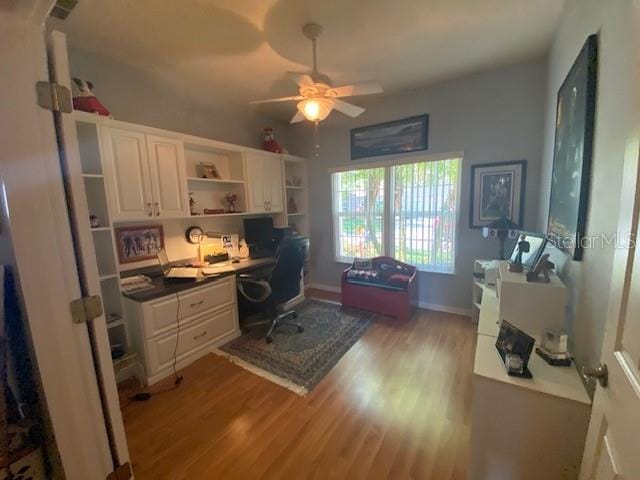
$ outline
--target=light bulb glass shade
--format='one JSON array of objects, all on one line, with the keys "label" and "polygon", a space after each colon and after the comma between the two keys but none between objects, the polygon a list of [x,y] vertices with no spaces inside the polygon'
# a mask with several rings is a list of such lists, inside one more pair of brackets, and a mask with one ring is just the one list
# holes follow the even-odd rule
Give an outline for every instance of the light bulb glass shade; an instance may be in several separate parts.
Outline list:
[{"label": "light bulb glass shade", "polygon": [[309,98],[299,102],[297,105],[298,110],[302,113],[307,120],[315,122],[324,120],[331,112],[334,106],[333,100],[325,98]]}]

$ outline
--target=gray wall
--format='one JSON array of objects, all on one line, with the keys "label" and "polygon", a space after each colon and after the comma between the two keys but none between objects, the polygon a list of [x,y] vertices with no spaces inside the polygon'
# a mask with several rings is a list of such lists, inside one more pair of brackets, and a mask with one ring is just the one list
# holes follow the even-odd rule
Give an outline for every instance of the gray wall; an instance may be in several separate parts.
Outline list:
[{"label": "gray wall", "polygon": [[[622,178],[622,165],[632,108],[637,107],[630,99],[631,85],[634,80],[630,74],[628,50],[636,41],[629,37],[633,17],[630,13],[630,1],[603,2],[599,0],[573,0],[567,4],[549,55],[545,132],[538,227],[546,230],[550,190],[555,123],[555,106],[557,91],[589,34],[600,32],[598,91],[594,151],[586,232],[587,236],[597,236],[603,233],[610,234],[616,231],[619,208],[619,195]],[[582,261],[574,262],[565,256],[561,275],[570,290],[570,303],[567,316],[567,328],[572,338],[573,349],[578,364],[598,364],[605,329],[614,247],[609,246],[604,248],[586,249]]]},{"label": "gray wall", "polygon": [[525,209],[525,228],[534,229],[538,220],[539,186],[546,91],[546,62],[542,59],[518,64],[464,77],[415,91],[381,97],[355,99],[354,102],[368,108],[360,118],[347,121],[331,118],[325,123],[320,124],[318,134],[319,147],[318,158],[314,157],[315,134],[307,124],[294,127],[295,138],[309,141],[296,147],[310,159],[310,178],[312,261],[311,279],[314,283],[338,287],[344,264],[334,262],[333,255],[330,178],[328,168],[341,165],[359,165],[350,160],[349,141],[349,130],[354,127],[401,118],[422,113],[430,114],[429,153],[464,151],[458,243],[455,275],[428,273],[420,274],[420,298],[423,303],[444,306],[455,311],[470,310],[473,259],[478,258],[495,258],[498,247],[497,241],[484,240],[479,229],[469,229],[470,166],[475,164],[524,159],[528,160]]},{"label": "gray wall", "polygon": [[[256,112],[255,107],[233,104],[223,98],[214,99],[208,98],[198,101],[176,94],[176,90],[160,82],[152,76],[141,70],[103,57],[77,50],[70,50],[70,66],[72,76],[93,81],[96,95],[110,111],[115,119],[214,139],[261,149],[262,139],[261,130],[266,126],[274,126],[277,136],[286,147],[286,129],[283,124]],[[213,105],[212,100],[219,106],[205,106],[205,104]]]}]

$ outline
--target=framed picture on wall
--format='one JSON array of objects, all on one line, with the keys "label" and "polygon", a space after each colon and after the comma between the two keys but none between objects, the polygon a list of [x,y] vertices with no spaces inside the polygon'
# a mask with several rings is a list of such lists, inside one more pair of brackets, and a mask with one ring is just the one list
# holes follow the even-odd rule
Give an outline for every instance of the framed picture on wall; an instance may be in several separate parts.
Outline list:
[{"label": "framed picture on wall", "polygon": [[152,259],[156,258],[157,253],[164,248],[164,234],[162,225],[148,225],[150,226],[130,227],[123,227],[115,229],[118,256],[120,264],[128,263]]},{"label": "framed picture on wall", "polygon": [[429,116],[425,114],[408,118],[357,128],[351,130],[351,160],[370,157],[419,151],[428,149],[428,132]]},{"label": "framed picture on wall", "polygon": [[482,228],[499,219],[507,218],[522,228],[523,223],[526,174],[526,160],[474,165],[471,166],[471,181],[470,228]]},{"label": "framed picture on wall", "polygon": [[582,256],[581,240],[585,233],[588,201],[595,117],[598,61],[597,56],[598,36],[594,34],[589,37],[580,52],[558,92],[557,98],[554,155],[547,231],[553,243],[561,250],[571,255],[574,260],[581,260]]}]

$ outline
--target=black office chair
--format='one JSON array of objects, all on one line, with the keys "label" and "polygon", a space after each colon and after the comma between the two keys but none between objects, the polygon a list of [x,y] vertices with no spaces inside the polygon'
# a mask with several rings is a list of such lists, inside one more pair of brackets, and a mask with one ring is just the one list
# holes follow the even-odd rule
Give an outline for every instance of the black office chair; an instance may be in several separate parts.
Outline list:
[{"label": "black office chair", "polygon": [[238,290],[243,298],[254,304],[258,304],[266,315],[268,319],[243,325],[244,330],[259,325],[270,325],[265,338],[268,343],[273,342],[273,332],[280,325],[287,325],[297,327],[298,332],[304,332],[303,326],[299,323],[287,322],[289,318],[293,319],[297,318],[297,313],[293,310],[288,310],[278,314],[277,307],[299,295],[302,269],[309,249],[309,239],[304,237],[289,237],[281,243],[278,250],[277,261],[274,267],[266,276],[262,277],[249,274],[242,274],[238,276],[237,283]]}]

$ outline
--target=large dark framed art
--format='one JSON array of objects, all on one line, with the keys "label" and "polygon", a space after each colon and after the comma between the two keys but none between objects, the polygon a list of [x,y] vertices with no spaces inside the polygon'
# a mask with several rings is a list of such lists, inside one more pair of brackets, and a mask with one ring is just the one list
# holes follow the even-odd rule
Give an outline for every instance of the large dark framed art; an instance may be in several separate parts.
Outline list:
[{"label": "large dark framed art", "polygon": [[526,160],[471,165],[471,183],[470,228],[482,228],[501,218],[507,218],[522,228],[523,222],[526,175]]},{"label": "large dark framed art", "polygon": [[554,155],[547,231],[556,247],[572,256],[574,260],[582,260],[581,242],[585,232],[589,190],[595,120],[598,60],[598,35],[589,36],[558,92],[557,98]]},{"label": "large dark framed art", "polygon": [[363,158],[428,150],[428,132],[429,118],[428,114],[424,114],[403,119],[351,129],[351,160]]}]

